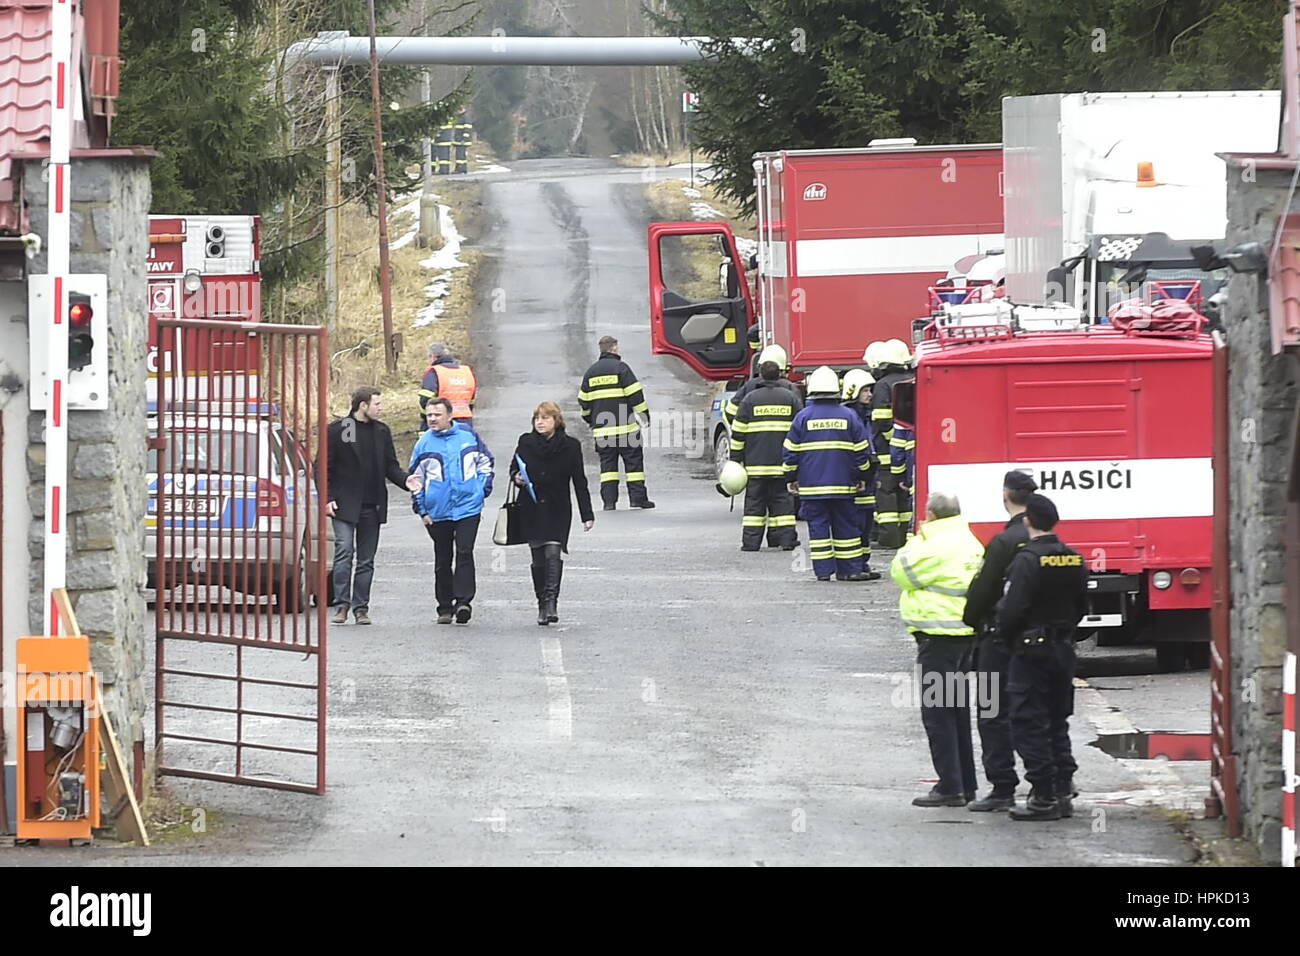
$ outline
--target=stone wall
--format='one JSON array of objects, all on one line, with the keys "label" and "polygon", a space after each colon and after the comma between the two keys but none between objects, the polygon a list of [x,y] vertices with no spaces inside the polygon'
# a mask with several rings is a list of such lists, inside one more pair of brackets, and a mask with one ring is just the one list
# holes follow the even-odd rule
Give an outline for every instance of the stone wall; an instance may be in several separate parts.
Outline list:
[{"label": "stone wall", "polygon": [[[1285,506],[1293,420],[1297,406],[1296,359],[1272,355],[1266,282],[1262,276],[1236,275],[1231,281],[1225,319],[1230,350],[1230,458],[1232,601],[1233,728],[1244,831],[1267,860],[1276,860],[1280,852],[1281,798],[1281,667],[1288,640],[1283,599]],[[1227,246],[1253,240],[1270,247],[1289,192],[1291,173],[1229,168]],[[1291,211],[1300,211],[1300,199],[1292,202]]]},{"label": "stone wall", "polygon": [[[148,251],[148,215],[151,196],[147,160],[128,158],[74,160],[72,168],[71,272],[105,274],[108,278],[108,331],[109,409],[68,413],[69,453],[68,527],[70,532],[67,582],[81,629],[91,637],[92,662],[104,686],[105,705],[123,748],[143,739],[145,650],[151,631],[143,595],[145,579],[144,537],[146,504],[146,366],[147,328],[145,264]],[[34,517],[28,536],[31,557],[29,614],[31,633],[41,633],[43,619],[44,413],[35,411],[28,418],[29,503]],[[28,164],[23,184],[34,233],[46,235],[46,188],[37,165]],[[47,272],[44,254],[29,266],[32,274]]]}]

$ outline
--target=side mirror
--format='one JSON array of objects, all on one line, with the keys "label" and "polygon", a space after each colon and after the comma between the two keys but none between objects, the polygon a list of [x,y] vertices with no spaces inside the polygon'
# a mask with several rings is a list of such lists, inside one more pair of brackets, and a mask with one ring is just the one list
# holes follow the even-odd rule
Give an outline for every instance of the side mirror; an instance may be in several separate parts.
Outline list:
[{"label": "side mirror", "polygon": [[1044,292],[1046,304],[1063,304],[1068,301],[1067,286],[1069,278],[1069,273],[1062,265],[1048,270]]}]

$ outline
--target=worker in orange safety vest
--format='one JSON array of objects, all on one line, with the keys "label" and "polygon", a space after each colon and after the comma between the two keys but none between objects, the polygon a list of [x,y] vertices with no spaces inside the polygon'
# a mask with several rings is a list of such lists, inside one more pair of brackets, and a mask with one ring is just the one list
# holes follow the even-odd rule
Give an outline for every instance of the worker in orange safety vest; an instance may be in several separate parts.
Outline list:
[{"label": "worker in orange safety vest", "polygon": [[418,430],[422,431],[427,428],[425,408],[431,399],[441,397],[448,399],[453,405],[452,420],[473,430],[474,411],[477,386],[473,370],[467,365],[459,363],[443,343],[435,342],[429,345],[428,352],[429,363],[419,391],[420,419]]}]

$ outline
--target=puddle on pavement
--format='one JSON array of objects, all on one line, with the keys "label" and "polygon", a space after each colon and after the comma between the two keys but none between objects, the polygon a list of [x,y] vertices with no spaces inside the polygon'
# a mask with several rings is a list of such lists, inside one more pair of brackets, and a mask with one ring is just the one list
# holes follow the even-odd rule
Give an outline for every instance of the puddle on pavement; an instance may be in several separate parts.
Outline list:
[{"label": "puddle on pavement", "polygon": [[1137,732],[1133,733],[1102,735],[1089,744],[1113,757],[1125,759],[1164,759],[1174,761],[1208,761],[1210,757],[1211,741],[1208,733]]}]

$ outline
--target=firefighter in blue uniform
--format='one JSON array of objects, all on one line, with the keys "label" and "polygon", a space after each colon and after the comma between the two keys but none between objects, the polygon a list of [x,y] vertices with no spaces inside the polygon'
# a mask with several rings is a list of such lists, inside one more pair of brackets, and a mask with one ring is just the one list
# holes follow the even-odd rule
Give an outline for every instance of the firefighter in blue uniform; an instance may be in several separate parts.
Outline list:
[{"label": "firefighter in blue uniform", "polygon": [[809,403],[795,418],[784,444],[784,467],[791,491],[800,494],[801,516],[808,522],[813,569],[818,581],[830,581],[833,573],[839,580],[862,581],[869,579],[862,569],[861,531],[853,498],[863,490],[870,465],[870,443],[858,415],[850,414],[840,403],[839,378],[831,367],[821,366],[808,377],[806,385]]},{"label": "firefighter in blue uniform", "polygon": [[[868,447],[869,470],[866,474],[865,486],[854,498],[854,504],[858,511],[863,552],[863,572],[869,581],[881,579],[880,572],[873,571],[870,566],[876,497],[877,460],[873,449]],[[870,442],[872,436],[870,426],[870,414],[871,386],[875,382],[870,373],[861,369],[851,369],[845,373],[842,385],[842,396],[845,407],[859,418]]]},{"label": "firefighter in blue uniform", "polygon": [[1054,820],[1072,815],[1073,777],[1077,767],[1071,752],[1068,721],[1073,709],[1073,682],[1076,660],[1074,642],[1077,623],[1086,611],[1087,571],[1081,555],[1061,542],[1052,531],[1060,517],[1052,500],[1035,493],[1025,503],[1025,517],[1029,540],[1016,554],[1009,566],[1004,594],[996,613],[997,634],[1010,645],[1008,688],[1012,738],[1032,788],[1025,806],[1009,810],[1014,820]]},{"label": "firefighter in blue uniform", "polygon": [[895,549],[902,546],[911,523],[912,511],[910,496],[903,488],[894,470],[892,438],[894,429],[893,386],[912,377],[911,356],[905,343],[895,338],[879,344],[872,356],[878,363],[874,372],[876,380],[872,394],[872,427],[874,435],[873,443],[880,467],[877,484],[877,508],[875,518],[879,531],[878,540],[882,548]]},{"label": "firefighter in blue uniform", "polygon": [[792,550],[796,547],[796,528],[793,497],[787,489],[784,476],[783,455],[784,442],[796,414],[802,406],[793,389],[779,385],[781,368],[774,360],[760,363],[760,385],[747,391],[738,408],[731,426],[730,460],[744,466],[747,477],[742,533],[742,551],[760,551],[765,527],[768,547]]},{"label": "firefighter in blue uniform", "polygon": [[915,454],[915,422],[906,421],[895,407],[892,427],[889,438],[890,452],[890,473],[895,486],[898,505],[898,524],[905,541],[913,521]]}]

